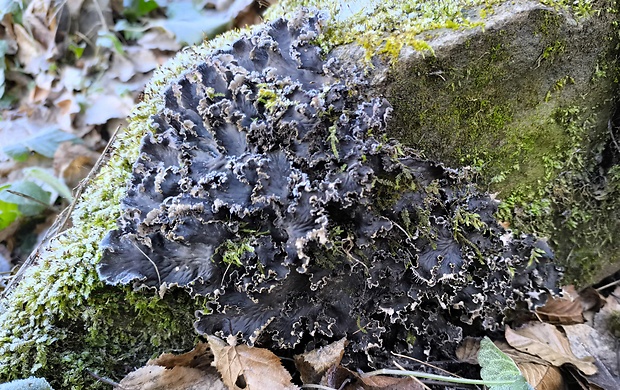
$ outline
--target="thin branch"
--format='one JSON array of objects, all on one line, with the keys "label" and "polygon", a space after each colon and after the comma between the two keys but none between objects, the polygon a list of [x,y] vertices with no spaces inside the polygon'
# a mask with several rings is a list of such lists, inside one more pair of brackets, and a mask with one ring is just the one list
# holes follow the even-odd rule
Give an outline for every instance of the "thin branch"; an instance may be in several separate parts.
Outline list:
[{"label": "thin branch", "polygon": [[56,209],[47,203],[44,202],[31,196],[21,192],[8,189],[6,191],[14,195],[19,196],[39,204],[52,211],[58,212],[59,210]]},{"label": "thin branch", "polygon": [[127,390],[118,383],[113,381],[112,380],[98,375],[88,369],[84,369],[90,376],[99,381],[115,387],[116,388],[120,390]]}]

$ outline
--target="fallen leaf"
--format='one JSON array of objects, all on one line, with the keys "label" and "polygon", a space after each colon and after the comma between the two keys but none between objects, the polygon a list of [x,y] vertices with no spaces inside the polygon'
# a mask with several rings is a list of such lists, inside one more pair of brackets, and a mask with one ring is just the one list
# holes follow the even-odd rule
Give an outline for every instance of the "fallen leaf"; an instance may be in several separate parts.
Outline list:
[{"label": "fallen leaf", "polygon": [[425,387],[414,377],[391,377],[379,375],[375,376],[366,376],[360,373],[359,378],[362,383],[362,388],[365,390],[420,390]]},{"label": "fallen leaf", "polygon": [[180,355],[176,355],[171,353],[164,353],[157,358],[148,361],[146,365],[155,365],[162,366],[166,368],[172,368],[176,366],[190,367],[192,368],[209,367],[213,359],[213,355],[207,343],[200,343],[191,351]]},{"label": "fallen leaf", "polygon": [[16,24],[13,26],[15,34],[18,50],[17,56],[20,62],[24,67],[25,72],[34,75],[46,71],[49,67],[46,56],[44,47],[32,37],[30,35],[22,25]]},{"label": "fallen leaf", "polygon": [[94,98],[91,105],[86,110],[84,116],[85,124],[90,125],[105,124],[109,119],[118,118],[126,118],[130,112],[133,105],[133,100],[131,99],[122,98],[115,94],[103,94]]},{"label": "fallen leaf", "polygon": [[416,378],[410,377],[390,377],[381,375],[371,376],[356,373],[341,366],[332,366],[326,373],[321,383],[321,385],[336,389],[349,390],[421,390],[425,388]]},{"label": "fallen leaf", "polygon": [[338,341],[317,349],[294,357],[296,367],[300,373],[301,377],[303,383],[308,384],[318,383],[324,375],[327,370],[331,367],[339,364],[343,356],[346,343],[346,337]]},{"label": "fallen leaf", "polygon": [[197,390],[207,389],[216,390],[228,390],[220,378],[216,370],[211,365],[213,357],[206,343],[199,343],[192,351],[179,355],[164,353],[157,358],[148,361],[147,365],[129,374],[121,381],[116,389],[123,390]]},{"label": "fallen leaf", "polygon": [[152,29],[139,39],[137,43],[142,47],[146,49],[155,49],[165,51],[176,51],[180,50],[181,46],[175,39],[174,34],[171,33],[162,28],[156,28]]},{"label": "fallen leaf", "polygon": [[[472,337],[466,337],[456,351],[456,355],[460,362],[478,365],[478,360],[477,356],[480,348],[480,340]],[[547,364],[546,361],[538,357],[516,350],[507,343],[499,340],[492,341],[500,350],[514,361],[518,365],[522,363],[531,363],[541,365]]]},{"label": "fallen leaf", "polygon": [[583,323],[584,321],[582,304],[577,300],[573,300],[566,298],[553,297],[546,302],[544,306],[536,309],[536,312],[541,319],[546,322],[552,324],[559,324],[568,325],[572,324]]},{"label": "fallen leaf", "polygon": [[535,390],[561,390],[565,389],[565,385],[563,377],[558,367],[533,363],[520,363],[522,364],[517,364],[522,374],[526,379],[529,384],[533,386]]},{"label": "fallen leaf", "polygon": [[506,326],[505,337],[508,343],[517,350],[537,356],[558,367],[566,363],[573,364],[587,375],[591,375],[596,374],[597,370],[591,357],[587,358],[579,359],[572,353],[569,342],[566,337],[559,332],[553,325],[542,323],[530,323],[516,330],[512,330],[509,326]]},{"label": "fallen leaf", "polygon": [[180,366],[170,369],[160,366],[145,366],[127,375],[119,384],[115,389],[120,390],[202,390],[206,389],[215,390],[228,390],[221,380],[215,372],[207,373],[202,370],[188,367]]},{"label": "fallen leaf", "polygon": [[466,337],[456,350],[455,353],[458,360],[465,363],[474,364],[478,364],[477,355],[480,348],[480,340],[472,337]]},{"label": "fallen leaf", "polygon": [[298,387],[292,384],[292,378],[288,371],[282,366],[278,357],[269,350],[243,345],[230,345],[214,336],[207,336],[210,347],[214,355],[215,366],[220,373],[225,384],[232,390],[261,390],[265,389],[274,390],[287,390],[298,389]]}]

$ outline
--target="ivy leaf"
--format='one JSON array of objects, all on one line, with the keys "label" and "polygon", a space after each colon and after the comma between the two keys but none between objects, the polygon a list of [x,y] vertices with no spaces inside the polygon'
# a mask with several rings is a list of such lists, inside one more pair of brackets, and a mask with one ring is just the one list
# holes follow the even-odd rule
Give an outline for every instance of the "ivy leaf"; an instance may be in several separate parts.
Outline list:
[{"label": "ivy leaf", "polygon": [[480,343],[480,349],[478,353],[478,361],[481,367],[481,376],[484,381],[495,382],[508,382],[505,384],[488,384],[489,390],[534,390],[532,386],[528,384],[526,380],[513,360],[505,354],[486,336]]},{"label": "ivy leaf", "polygon": [[53,158],[54,154],[60,143],[77,139],[74,135],[60,130],[57,128],[50,128],[18,142],[2,147],[3,152],[15,160],[21,162],[27,160],[31,152],[35,152],[49,158]]},{"label": "ivy leaf", "polygon": [[[43,189],[38,185],[31,181],[23,180],[11,184],[2,188],[0,192],[0,201],[17,205],[19,212],[25,216],[34,216],[40,214],[49,205],[51,194]],[[18,195],[22,194],[26,196]]]}]

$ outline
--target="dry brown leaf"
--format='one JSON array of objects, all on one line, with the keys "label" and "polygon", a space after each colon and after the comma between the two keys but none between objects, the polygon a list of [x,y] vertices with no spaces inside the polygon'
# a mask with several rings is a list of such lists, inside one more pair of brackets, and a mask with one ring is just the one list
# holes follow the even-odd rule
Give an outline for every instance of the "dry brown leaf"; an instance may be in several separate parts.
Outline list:
[{"label": "dry brown leaf", "polygon": [[134,390],[199,390],[203,389],[222,390],[228,390],[220,378],[216,370],[211,365],[213,358],[206,343],[199,343],[192,351],[179,355],[164,353],[157,358],[149,361],[147,365],[127,375],[120,383],[117,389]]},{"label": "dry brown leaf", "polygon": [[592,287],[589,287],[579,292],[579,299],[583,307],[584,311],[590,310],[594,311],[598,311],[602,307],[605,305],[605,299],[597,290]]},{"label": "dry brown leaf", "polygon": [[155,365],[167,368],[171,368],[179,366],[194,368],[200,368],[209,367],[213,361],[213,355],[207,343],[200,343],[191,351],[180,355],[176,355],[171,353],[164,353],[157,358],[148,361],[146,365]]},{"label": "dry brown leaf", "polygon": [[546,322],[552,324],[561,324],[568,325],[572,324],[583,323],[584,321],[582,304],[577,300],[573,300],[566,298],[553,297],[547,301],[545,305],[536,309],[536,312],[541,319]]},{"label": "dry brown leaf", "polygon": [[346,343],[346,338],[343,339],[312,351],[299,355],[295,355],[295,364],[298,371],[300,372],[301,378],[304,384],[315,384],[319,382],[329,368],[340,363],[343,356]]},{"label": "dry brown leaf", "polygon": [[[547,365],[546,361],[538,357],[519,351],[512,347],[508,343],[497,340],[493,342],[501,351],[512,359],[516,364],[525,363],[530,363],[542,365]],[[472,337],[467,337],[459,347],[457,348],[456,353],[457,358],[462,362],[478,365],[477,355],[480,348],[480,340]]]},{"label": "dry brown leaf", "polygon": [[288,371],[282,366],[278,357],[270,351],[266,349],[251,347],[244,345],[229,345],[215,336],[207,336],[212,351],[214,355],[215,366],[220,373],[225,384],[232,390],[261,390],[265,389],[274,390],[287,390],[298,389],[298,387],[292,384],[292,378]]},{"label": "dry brown leaf", "polygon": [[356,373],[341,366],[333,366],[326,372],[325,376],[321,382],[322,385],[336,389],[351,390],[421,390],[425,388],[416,378],[410,377],[392,377],[377,375],[379,376],[368,376]]},{"label": "dry brown leaf", "polygon": [[364,376],[363,374],[359,376],[363,390],[421,390],[425,388],[416,378],[410,377],[396,377],[380,376]]},{"label": "dry brown leaf", "polygon": [[76,187],[80,180],[86,177],[99,158],[100,154],[91,150],[83,144],[74,144],[70,142],[65,142],[60,144],[54,155],[53,167],[56,176],[63,179],[66,184],[71,188]]},{"label": "dry brown leaf", "polygon": [[215,371],[209,373],[199,369],[181,366],[170,369],[160,366],[145,366],[127,375],[119,384],[121,386],[114,388],[120,390],[201,390],[207,389],[214,390],[228,390]]},{"label": "dry brown leaf", "polygon": [[505,337],[508,343],[517,350],[537,356],[558,367],[566,363],[573,364],[587,375],[592,375],[598,372],[591,357],[587,358],[579,359],[572,353],[569,343],[565,336],[558,331],[553,325],[542,323],[530,323],[516,330],[512,330],[509,326],[506,326]]},{"label": "dry brown leaf", "polygon": [[466,337],[456,350],[455,353],[458,360],[465,363],[474,364],[478,364],[477,354],[480,348],[480,340],[472,337]]},{"label": "dry brown leaf", "polygon": [[521,372],[529,384],[533,386],[535,390],[564,390],[566,387],[561,371],[558,367],[533,363],[522,363],[517,365]]}]

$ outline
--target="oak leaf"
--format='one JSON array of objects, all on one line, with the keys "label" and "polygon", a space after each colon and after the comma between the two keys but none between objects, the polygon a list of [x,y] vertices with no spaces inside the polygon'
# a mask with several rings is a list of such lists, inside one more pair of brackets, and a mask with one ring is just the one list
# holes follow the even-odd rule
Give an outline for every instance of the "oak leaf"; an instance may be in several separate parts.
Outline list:
[{"label": "oak leaf", "polygon": [[556,329],[553,325],[542,323],[530,323],[516,330],[506,326],[505,336],[506,340],[511,346],[520,351],[542,358],[552,365],[558,367],[566,363],[569,363],[574,365],[587,375],[594,375],[597,371],[596,367],[593,363],[591,357],[580,359],[575,356],[571,350],[569,342],[565,336]]},{"label": "oak leaf", "polygon": [[326,346],[295,356],[295,364],[301,376],[302,382],[306,384],[318,383],[330,367],[339,364],[343,356],[346,343],[346,338],[344,338]]},{"label": "oak leaf", "polygon": [[288,371],[282,366],[278,357],[269,350],[243,345],[230,345],[215,336],[207,336],[209,344],[214,355],[215,365],[221,376],[223,381],[230,390],[260,390],[264,389],[275,390],[290,390],[299,388],[291,383],[292,378]]}]

